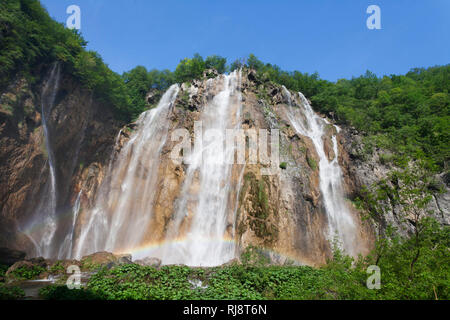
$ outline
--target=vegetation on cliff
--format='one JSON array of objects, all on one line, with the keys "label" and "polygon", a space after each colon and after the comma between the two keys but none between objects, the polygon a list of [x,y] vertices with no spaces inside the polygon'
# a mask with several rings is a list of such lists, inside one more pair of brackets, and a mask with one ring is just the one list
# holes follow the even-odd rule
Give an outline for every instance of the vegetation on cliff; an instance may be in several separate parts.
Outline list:
[{"label": "vegetation on cliff", "polygon": [[379,77],[369,71],[364,75],[347,80],[341,79],[334,83],[320,79],[317,73],[311,75],[297,71],[291,72],[284,71],[275,65],[262,63],[254,55],[250,55],[247,60],[235,62],[231,68],[245,66],[257,70],[261,81],[271,81],[284,85],[289,89],[295,91],[300,91],[311,100],[315,110],[326,114],[341,124],[351,125],[366,134],[366,144],[370,147],[377,147],[394,151],[395,157],[400,159],[405,156],[416,158],[426,158],[437,164],[441,169],[448,170],[448,162],[450,158],[450,65],[413,69],[405,75],[394,75]]},{"label": "vegetation on cliff", "polygon": [[449,111],[450,65],[425,69],[417,68],[404,75],[385,76],[380,78],[368,71],[365,75],[348,80],[342,79],[334,83],[321,79],[317,73],[310,74],[297,71],[287,72],[269,63],[265,64],[252,55],[245,59],[238,60],[228,65],[226,58],[214,55],[204,59],[198,54],[180,61],[174,72],[167,70],[148,70],[141,65],[120,76],[109,69],[97,52],[85,50],[87,43],[77,31],[69,30],[51,18],[38,0],[5,0],[0,3],[0,39],[2,49],[0,53],[0,90],[8,84],[16,73],[22,75],[34,82],[40,79],[43,70],[56,60],[62,62],[66,71],[80,80],[83,85],[94,92],[99,99],[110,105],[121,119],[129,121],[135,118],[150,105],[144,98],[150,89],[164,90],[176,82],[181,83],[202,77],[205,70],[213,68],[222,73],[241,67],[255,68],[263,81],[271,81],[281,84],[294,91],[301,91],[311,100],[316,110],[328,114],[338,122],[349,124],[366,133],[368,145],[393,149],[396,154],[413,156],[424,155],[435,162],[442,168],[448,170],[448,162],[450,155],[450,115]]}]

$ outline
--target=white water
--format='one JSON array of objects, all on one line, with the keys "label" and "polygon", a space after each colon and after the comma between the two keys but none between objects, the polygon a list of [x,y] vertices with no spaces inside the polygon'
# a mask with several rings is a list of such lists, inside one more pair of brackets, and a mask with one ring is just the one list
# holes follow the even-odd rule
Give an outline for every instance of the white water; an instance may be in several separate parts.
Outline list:
[{"label": "white water", "polygon": [[[342,186],[343,175],[338,160],[338,147],[335,134],[332,138],[333,148],[335,157],[330,162],[324,150],[324,138],[326,126],[330,124],[327,120],[320,117],[315,113],[307,100],[302,93],[298,93],[302,103],[302,110],[292,107],[290,92],[284,87],[284,92],[289,100],[289,109],[288,118],[294,128],[299,134],[309,137],[312,141],[319,157],[319,171],[320,187],[328,219],[329,230],[327,236],[330,242],[337,238],[341,246],[348,254],[355,254],[355,247],[356,227],[348,207],[346,203]],[[341,129],[335,126],[338,133]]]},{"label": "white water", "polygon": [[51,255],[52,243],[57,227],[56,217],[57,195],[57,187],[55,163],[55,159],[52,147],[49,129],[47,120],[54,106],[56,96],[58,91],[60,80],[60,67],[58,63],[55,63],[51,71],[49,78],[42,91],[41,96],[41,113],[44,136],[45,146],[47,154],[47,162],[49,166],[49,175],[44,192],[41,196],[32,220],[26,229],[25,232],[35,246],[36,256],[43,256],[47,257]]},{"label": "white water", "polygon": [[60,248],[58,255],[58,259],[69,259],[72,255],[74,235],[75,230],[78,216],[80,210],[82,190],[78,193],[78,194],[72,209],[72,222],[71,227],[64,240]]},{"label": "white water", "polygon": [[[225,133],[227,129],[239,130],[241,109],[240,72],[235,71],[233,74],[220,76],[224,87],[204,108],[201,118],[204,136],[203,145],[194,149],[191,155],[180,197],[176,205],[174,225],[170,228],[167,241],[173,240],[180,236],[180,225],[190,219],[190,225],[186,234],[181,242],[166,244],[162,259],[162,263],[167,264],[180,263],[193,266],[213,266],[225,263],[235,257],[235,246],[233,242],[225,240],[229,217],[234,221],[237,206],[231,202],[230,196],[239,186],[239,182],[233,181],[232,176],[235,148],[224,148],[226,141]],[[218,133],[214,137],[214,142],[207,141],[208,133],[214,132]]]},{"label": "white water", "polygon": [[154,196],[156,192],[161,151],[167,139],[168,125],[167,117],[179,91],[179,85],[172,85],[163,96],[157,107],[141,114],[137,122],[137,131],[133,133],[130,139],[122,149],[117,159],[110,166],[106,183],[102,185],[94,207],[88,212],[86,224],[84,222],[73,255],[79,259],[82,255],[104,250],[114,252],[139,245],[147,229],[152,216]]}]

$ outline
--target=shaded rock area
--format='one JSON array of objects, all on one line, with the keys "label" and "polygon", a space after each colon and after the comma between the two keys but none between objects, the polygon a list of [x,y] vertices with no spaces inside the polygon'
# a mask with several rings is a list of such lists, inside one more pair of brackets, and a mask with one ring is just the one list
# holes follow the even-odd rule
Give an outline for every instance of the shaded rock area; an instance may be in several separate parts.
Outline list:
[{"label": "shaded rock area", "polygon": [[17,262],[22,260],[25,258],[26,254],[25,252],[2,247],[1,249],[0,247],[0,265],[3,265],[10,266]]},{"label": "shaded rock area", "polygon": [[[43,78],[32,86],[26,79],[18,77],[0,96],[0,246],[22,250],[31,256],[35,255],[33,244],[22,230],[32,219],[38,219],[34,214],[48,179],[48,150],[46,150],[41,111],[42,99],[41,94],[46,83],[51,65],[47,72],[43,72]],[[95,194],[98,177],[109,159],[117,133],[123,124],[115,120],[110,107],[97,101],[91,92],[85,89],[72,77],[62,72],[54,106],[47,118],[49,133],[53,137],[51,144],[56,164],[56,182],[58,190],[57,213],[64,214],[73,206],[79,189],[78,182],[81,176],[87,177],[89,187],[85,189]],[[68,226],[62,224],[59,229],[64,233]],[[57,238],[62,241],[63,234],[58,234]]]}]

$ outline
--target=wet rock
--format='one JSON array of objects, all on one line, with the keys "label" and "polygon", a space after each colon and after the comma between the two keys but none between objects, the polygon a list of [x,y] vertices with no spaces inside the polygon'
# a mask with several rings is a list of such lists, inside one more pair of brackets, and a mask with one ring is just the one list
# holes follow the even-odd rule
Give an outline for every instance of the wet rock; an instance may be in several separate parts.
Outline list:
[{"label": "wet rock", "polygon": [[86,256],[81,259],[81,263],[84,267],[88,269],[97,267],[101,266],[105,266],[109,269],[119,265],[128,264],[132,263],[130,254],[122,254],[116,255],[112,253],[108,252],[99,252]]},{"label": "wet rock", "polygon": [[5,265],[10,266],[17,262],[22,260],[25,258],[26,254],[25,252],[17,250],[15,250],[7,248],[0,248],[0,265]]},{"label": "wet rock", "polygon": [[126,264],[132,264],[132,255],[130,254],[123,254],[116,256],[118,257],[117,262],[119,265]]},{"label": "wet rock", "polygon": [[147,257],[147,258],[136,260],[135,263],[142,266],[148,266],[152,267],[157,268],[161,265],[162,261],[158,258],[152,257]]}]

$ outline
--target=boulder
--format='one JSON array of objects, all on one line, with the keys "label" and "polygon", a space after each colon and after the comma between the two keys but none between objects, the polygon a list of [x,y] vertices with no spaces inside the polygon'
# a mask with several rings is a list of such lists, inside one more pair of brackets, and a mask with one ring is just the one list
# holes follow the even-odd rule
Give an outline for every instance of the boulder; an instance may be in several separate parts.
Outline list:
[{"label": "boulder", "polygon": [[108,252],[99,252],[83,257],[81,260],[82,265],[89,268],[100,266],[105,266],[109,269],[119,265],[128,264],[132,264],[132,258],[131,254],[120,254],[116,255],[112,253]]},{"label": "boulder", "polygon": [[0,248],[0,265],[5,265],[10,266],[19,261],[24,260],[26,253],[21,251],[11,249],[7,248]]},{"label": "boulder", "polygon": [[158,258],[152,257],[147,257],[145,258],[140,260],[136,260],[135,263],[142,266],[148,266],[152,267],[157,268],[161,265],[162,261]]},{"label": "boulder", "polygon": [[117,262],[119,265],[126,264],[132,264],[132,255],[130,254],[120,254],[122,255],[117,255]]},{"label": "boulder", "polygon": [[113,253],[107,252],[98,252],[87,256],[82,257],[81,261],[83,264],[100,265],[106,265],[111,262],[116,262],[117,258]]}]

